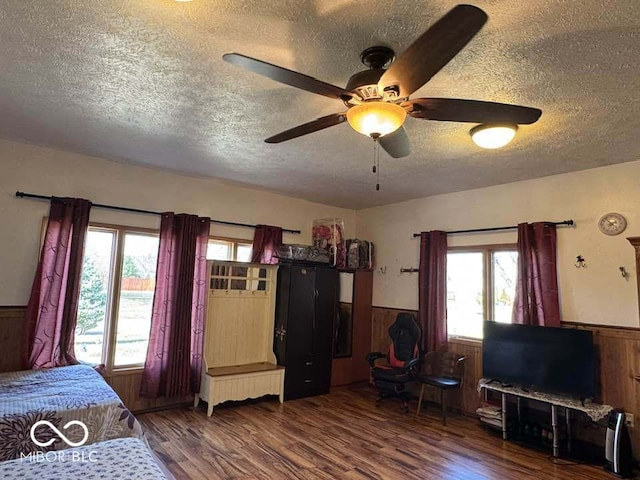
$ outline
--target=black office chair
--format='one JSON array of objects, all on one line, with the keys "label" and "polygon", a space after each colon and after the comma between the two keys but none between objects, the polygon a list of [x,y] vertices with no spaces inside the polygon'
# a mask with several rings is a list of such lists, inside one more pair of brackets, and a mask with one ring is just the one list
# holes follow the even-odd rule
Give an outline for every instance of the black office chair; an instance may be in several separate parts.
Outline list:
[{"label": "black office chair", "polygon": [[[419,346],[421,331],[413,315],[408,313],[400,313],[388,331],[392,341],[387,353],[377,352],[372,352],[367,355],[367,360],[371,367],[371,376],[373,384],[380,391],[376,403],[377,407],[384,398],[393,397],[400,398],[403,402],[403,412],[408,413],[408,406],[407,402],[411,396],[406,390],[406,385],[415,381],[420,368],[421,356]],[[386,364],[375,365],[376,360],[386,358]]]}]

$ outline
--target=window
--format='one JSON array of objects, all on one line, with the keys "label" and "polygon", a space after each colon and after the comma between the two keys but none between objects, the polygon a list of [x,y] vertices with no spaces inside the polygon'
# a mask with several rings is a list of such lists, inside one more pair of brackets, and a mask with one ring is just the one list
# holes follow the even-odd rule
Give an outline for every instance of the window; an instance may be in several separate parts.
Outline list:
[{"label": "window", "polygon": [[[89,226],[85,244],[78,310],[78,317],[75,340],[75,353],[79,361],[90,364],[104,363],[109,370],[141,367],[145,361],[150,331],[159,237],[157,231],[116,226],[96,225]],[[252,243],[245,240],[210,238],[206,258],[247,262],[251,260]]]},{"label": "window", "polygon": [[242,262],[250,262],[252,253],[252,242],[244,240],[219,238],[210,238],[207,251],[207,260],[230,260]]},{"label": "window", "polygon": [[449,335],[477,338],[482,338],[482,327],[484,319],[488,320],[507,323],[511,322],[517,272],[517,254],[516,247],[512,245],[480,247],[459,249],[455,248],[449,249],[447,256],[447,323]]},{"label": "window", "polygon": [[149,337],[159,238],[157,233],[126,227],[90,226],[86,238],[81,281],[75,342],[75,352],[79,361],[94,364],[105,363],[108,369],[138,367],[144,363]]}]

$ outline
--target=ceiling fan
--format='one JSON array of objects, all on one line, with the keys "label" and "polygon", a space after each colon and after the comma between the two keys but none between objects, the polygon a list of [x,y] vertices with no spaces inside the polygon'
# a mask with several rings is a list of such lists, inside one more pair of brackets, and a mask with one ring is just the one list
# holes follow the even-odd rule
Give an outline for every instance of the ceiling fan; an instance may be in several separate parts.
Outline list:
[{"label": "ceiling fan", "polygon": [[[358,132],[371,137],[393,158],[406,157],[410,152],[410,143],[403,125],[407,114],[414,118],[442,121],[481,123],[471,131],[472,135],[489,133],[491,127],[506,129],[512,139],[518,124],[531,124],[537,121],[542,112],[536,108],[482,101],[445,98],[408,98],[426,83],[454,57],[477,33],[487,21],[487,14],[477,7],[469,5],[457,5],[427,30],[394,61],[395,53],[389,47],[377,46],[366,49],[361,55],[361,60],[369,69],[354,74],[343,88],[329,84],[303,74],[237,53],[229,53],[222,56],[225,61],[285,84],[342,101],[346,107],[346,111],[325,116],[282,132],[266,139],[266,143],[280,143],[342,123],[346,121]],[[495,144],[490,143],[484,148],[496,148]]]}]

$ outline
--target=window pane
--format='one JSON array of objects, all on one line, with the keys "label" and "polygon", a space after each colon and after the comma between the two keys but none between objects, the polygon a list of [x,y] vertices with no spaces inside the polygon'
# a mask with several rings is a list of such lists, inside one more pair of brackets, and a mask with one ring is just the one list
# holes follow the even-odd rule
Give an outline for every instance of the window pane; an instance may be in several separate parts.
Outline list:
[{"label": "window pane", "polygon": [[232,246],[231,242],[220,241],[216,240],[210,240],[208,244],[207,253],[207,260],[231,260],[231,246]]},{"label": "window pane", "polygon": [[504,251],[500,252],[494,252],[492,256],[493,284],[493,299],[494,320],[498,322],[507,323],[511,323],[513,304],[515,296],[515,289],[517,274],[517,262],[518,256],[516,251]]},{"label": "window pane", "polygon": [[159,240],[157,236],[127,233],[124,239],[124,248],[120,294],[118,314],[114,366],[142,364],[145,360],[149,337]]},{"label": "window pane", "polygon": [[236,261],[243,262],[250,262],[252,254],[252,244],[237,244]]},{"label": "window pane", "polygon": [[483,252],[462,252],[460,253],[448,253],[447,258],[447,321],[449,335],[481,338],[484,317],[483,300]]},{"label": "window pane", "polygon": [[87,232],[83,262],[79,300],[77,325],[75,335],[75,354],[79,361],[92,364],[98,364],[103,362],[102,356],[108,295],[110,282],[112,250],[114,245],[115,235],[113,231],[90,230]]}]

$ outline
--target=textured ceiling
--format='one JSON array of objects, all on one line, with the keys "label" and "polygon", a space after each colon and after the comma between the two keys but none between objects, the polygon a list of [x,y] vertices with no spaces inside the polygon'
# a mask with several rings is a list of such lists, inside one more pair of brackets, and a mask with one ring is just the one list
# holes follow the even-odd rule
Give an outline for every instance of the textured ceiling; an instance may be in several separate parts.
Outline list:
[{"label": "textured ceiling", "polygon": [[457,3],[449,0],[400,1],[318,0],[313,1],[201,0],[183,3],[168,0],[3,0],[0,10],[0,137],[200,176],[208,176],[333,205],[359,208],[640,159],[640,0],[600,0],[486,0],[472,2],[486,11],[490,20],[465,49],[413,97],[453,97],[512,103],[541,108],[544,114],[536,124],[522,127],[513,143],[500,151],[481,150],[472,143],[467,132],[472,125],[408,119],[405,125],[412,142],[412,155],[399,160],[381,154],[381,190],[377,193],[371,169],[372,143],[345,124],[278,145],[264,144],[263,138],[324,115],[342,110],[341,102],[291,88],[242,70],[221,60],[222,53],[235,51],[305,73],[343,87],[351,74],[364,69],[359,60],[361,50],[381,43],[401,52],[422,32]]}]

